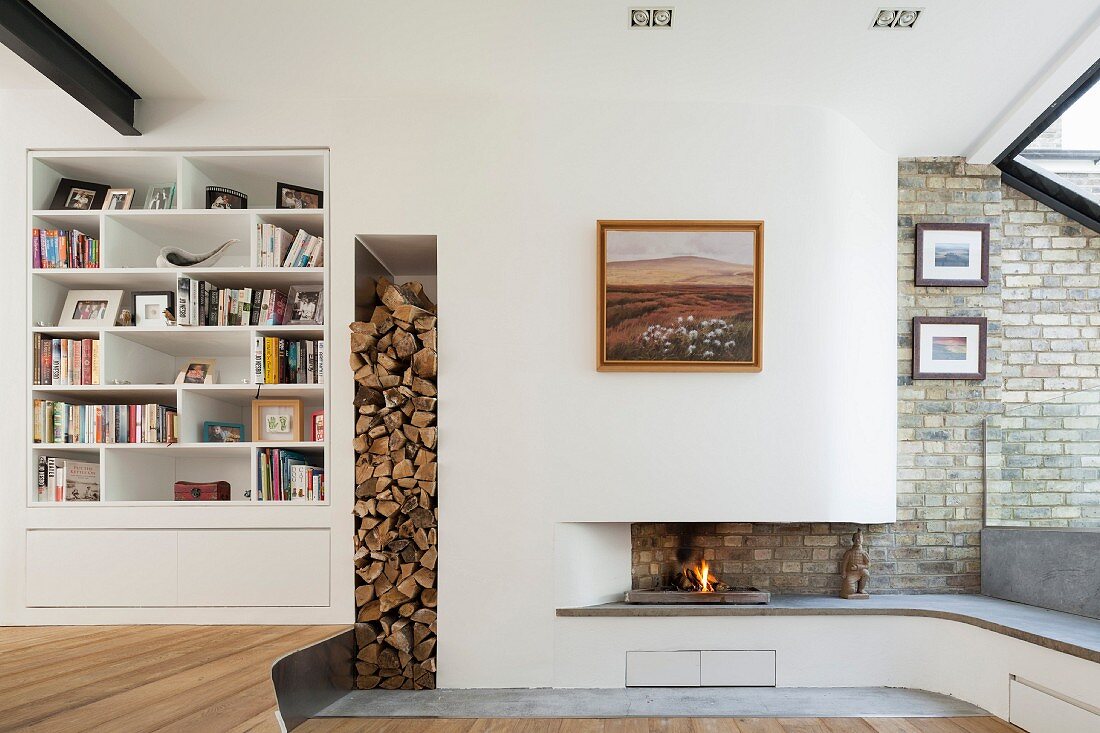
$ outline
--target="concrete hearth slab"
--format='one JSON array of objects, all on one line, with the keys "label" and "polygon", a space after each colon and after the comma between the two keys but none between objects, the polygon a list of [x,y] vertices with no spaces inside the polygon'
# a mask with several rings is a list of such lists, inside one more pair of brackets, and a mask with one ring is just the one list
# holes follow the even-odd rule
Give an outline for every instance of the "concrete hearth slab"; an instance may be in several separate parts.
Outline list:
[{"label": "concrete hearth slab", "polygon": [[611,603],[592,606],[557,608],[557,617],[570,617],[799,616],[858,615],[889,615],[939,618],[969,624],[1100,664],[1100,620],[978,595],[964,594],[924,594],[920,595],[873,595],[867,600],[855,601],[823,596],[803,595],[772,596],[772,602],[766,605],[730,606],[691,605],[658,605]]},{"label": "concrete hearth slab", "polygon": [[985,710],[954,698],[921,690],[886,688],[630,688],[626,689],[499,689],[415,691],[353,691],[320,712],[314,717],[397,717],[490,718],[614,718],[637,717],[957,717],[990,715]]}]

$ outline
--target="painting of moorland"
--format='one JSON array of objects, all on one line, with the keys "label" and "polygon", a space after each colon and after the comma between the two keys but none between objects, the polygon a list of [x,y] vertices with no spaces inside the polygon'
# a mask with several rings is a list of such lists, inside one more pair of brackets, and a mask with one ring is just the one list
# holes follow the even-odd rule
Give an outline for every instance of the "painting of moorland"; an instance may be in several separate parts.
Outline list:
[{"label": "painting of moorland", "polygon": [[604,340],[606,361],[626,362],[698,362],[752,364],[754,359],[756,231],[610,231],[605,232],[604,293]]}]

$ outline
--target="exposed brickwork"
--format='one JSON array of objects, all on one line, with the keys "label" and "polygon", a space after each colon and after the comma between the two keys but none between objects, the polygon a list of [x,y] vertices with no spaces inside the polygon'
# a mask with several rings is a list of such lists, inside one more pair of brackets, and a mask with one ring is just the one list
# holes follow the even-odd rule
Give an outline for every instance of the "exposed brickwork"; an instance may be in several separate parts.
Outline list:
[{"label": "exposed brickwork", "polygon": [[1003,427],[1003,439],[990,476],[989,523],[1026,524],[1032,526],[1100,526],[1100,391],[1067,397],[1065,393],[1100,388],[1100,235],[1086,228],[1017,191],[1003,187],[1004,365],[1006,416],[996,427]]}]

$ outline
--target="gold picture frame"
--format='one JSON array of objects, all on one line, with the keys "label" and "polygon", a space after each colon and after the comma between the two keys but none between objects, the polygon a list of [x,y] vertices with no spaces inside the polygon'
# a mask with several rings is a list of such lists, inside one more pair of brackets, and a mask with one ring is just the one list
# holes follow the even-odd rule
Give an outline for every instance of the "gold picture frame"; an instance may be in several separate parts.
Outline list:
[{"label": "gold picture frame", "polygon": [[597,371],[642,371],[758,372],[762,371],[763,221],[598,220],[597,224]]}]

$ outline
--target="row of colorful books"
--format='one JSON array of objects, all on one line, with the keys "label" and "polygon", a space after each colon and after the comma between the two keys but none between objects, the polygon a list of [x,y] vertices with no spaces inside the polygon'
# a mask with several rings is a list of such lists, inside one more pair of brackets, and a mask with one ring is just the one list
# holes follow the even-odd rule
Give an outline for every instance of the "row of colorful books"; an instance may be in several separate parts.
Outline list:
[{"label": "row of colorful books", "polygon": [[178,441],[178,415],[175,407],[153,404],[80,405],[57,401],[34,399],[34,430],[33,439],[35,443],[166,443]]},{"label": "row of colorful books", "polygon": [[50,269],[69,268],[87,269],[100,267],[100,244],[98,240],[76,230],[41,229],[35,227],[32,231],[32,267],[37,268],[46,268]]},{"label": "row of colorful books", "polygon": [[179,277],[177,281],[176,310],[177,324],[183,326],[259,326],[282,325],[287,305],[287,293],[276,289],[220,288],[210,283],[192,278]]},{"label": "row of colorful books", "polygon": [[324,384],[325,341],[321,340],[291,340],[275,337],[256,336],[253,341],[251,382],[255,384]]},{"label": "row of colorful books", "polygon": [[34,385],[99,385],[100,344],[98,339],[90,339],[48,338],[36,333],[33,337],[33,349],[36,356],[33,371]]},{"label": "row of colorful books", "polygon": [[42,455],[38,458],[35,502],[97,502],[101,500],[99,464]]},{"label": "row of colorful books", "polygon": [[325,497],[325,474],[323,468],[311,465],[303,454],[294,451],[277,449],[262,449],[259,453],[257,471],[258,501],[323,501]]},{"label": "row of colorful books", "polygon": [[275,225],[262,223],[257,225],[257,262],[260,267],[323,267],[323,238],[311,235],[300,229],[294,237],[287,231]]}]

